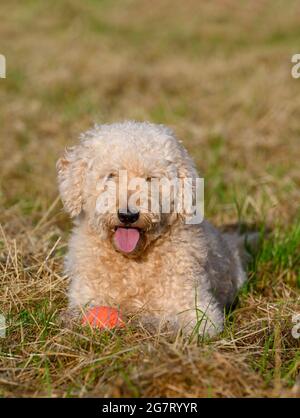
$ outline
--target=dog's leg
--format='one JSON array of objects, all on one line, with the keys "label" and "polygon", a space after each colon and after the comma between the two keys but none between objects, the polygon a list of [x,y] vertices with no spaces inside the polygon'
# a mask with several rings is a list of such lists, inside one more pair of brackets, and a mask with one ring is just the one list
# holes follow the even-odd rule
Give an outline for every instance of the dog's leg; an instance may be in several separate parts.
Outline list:
[{"label": "dog's leg", "polygon": [[77,325],[80,323],[79,321],[81,313],[80,309],[78,309],[67,307],[69,308],[65,309],[60,313],[59,318],[60,321],[62,326],[68,328],[72,328],[72,327]]},{"label": "dog's leg", "polygon": [[142,327],[152,334],[161,334],[173,337],[182,332],[184,336],[189,337],[194,335],[207,336],[212,337],[218,334],[223,330],[224,324],[224,314],[221,307],[211,295],[209,301],[205,300],[199,301],[197,305],[181,312],[159,312],[151,314],[153,315],[147,314],[138,315],[131,323]]},{"label": "dog's leg", "polygon": [[151,334],[158,335],[162,335],[170,337],[175,336],[179,330],[180,326],[179,322],[174,314],[167,315],[163,314],[159,315],[158,313],[151,315],[150,314],[137,316],[131,323],[135,325],[139,326],[144,329]]},{"label": "dog's leg", "polygon": [[185,333],[189,333],[191,335],[198,335],[203,337],[206,336],[213,337],[219,334],[223,330],[224,326],[224,314],[220,308],[217,304],[213,304],[210,306],[198,306],[190,315],[190,321],[187,325],[186,329],[183,329]]},{"label": "dog's leg", "polygon": [[85,281],[80,278],[76,276],[71,279],[68,294],[69,298],[69,302],[68,306],[60,315],[60,319],[63,325],[64,326],[70,328],[74,325],[79,324],[84,312],[94,306],[95,304],[93,297],[94,295],[92,289],[87,285]]},{"label": "dog's leg", "polygon": [[195,300],[195,304],[190,309],[179,314],[178,316],[183,333],[188,336],[195,335],[212,337],[222,332],[224,325],[224,313],[222,308],[213,295],[210,292],[201,290],[201,299],[199,296],[199,300]]}]

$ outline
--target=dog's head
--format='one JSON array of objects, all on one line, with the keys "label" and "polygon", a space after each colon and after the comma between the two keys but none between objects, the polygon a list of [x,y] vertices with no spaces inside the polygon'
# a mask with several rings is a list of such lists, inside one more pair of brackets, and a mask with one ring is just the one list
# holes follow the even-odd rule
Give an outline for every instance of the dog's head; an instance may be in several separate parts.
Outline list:
[{"label": "dog's head", "polygon": [[138,257],[175,222],[184,219],[184,212],[178,213],[175,206],[176,187],[174,181],[195,178],[197,173],[187,152],[177,140],[171,130],[163,126],[147,123],[125,122],[118,124],[97,126],[92,130],[82,135],[80,144],[67,150],[64,156],[57,163],[59,187],[64,206],[70,216],[86,222],[99,237],[109,240],[116,251],[130,257]]}]

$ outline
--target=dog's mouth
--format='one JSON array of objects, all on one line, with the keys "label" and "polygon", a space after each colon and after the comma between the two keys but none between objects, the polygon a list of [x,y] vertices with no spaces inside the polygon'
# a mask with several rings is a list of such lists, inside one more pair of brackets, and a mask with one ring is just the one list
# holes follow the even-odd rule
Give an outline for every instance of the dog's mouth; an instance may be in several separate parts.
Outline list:
[{"label": "dog's mouth", "polygon": [[141,235],[140,230],[136,228],[126,227],[117,227],[115,228],[114,237],[114,243],[116,248],[120,251],[124,253],[129,254],[135,251],[137,247],[140,240]]}]

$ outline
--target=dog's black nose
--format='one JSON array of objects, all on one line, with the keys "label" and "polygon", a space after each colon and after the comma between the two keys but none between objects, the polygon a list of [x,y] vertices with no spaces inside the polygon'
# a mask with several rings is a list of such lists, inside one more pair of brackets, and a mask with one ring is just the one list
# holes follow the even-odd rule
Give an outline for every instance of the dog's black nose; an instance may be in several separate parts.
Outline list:
[{"label": "dog's black nose", "polygon": [[125,224],[131,224],[137,221],[139,217],[139,211],[132,211],[124,209],[120,209],[122,210],[118,210],[118,217],[121,222]]}]

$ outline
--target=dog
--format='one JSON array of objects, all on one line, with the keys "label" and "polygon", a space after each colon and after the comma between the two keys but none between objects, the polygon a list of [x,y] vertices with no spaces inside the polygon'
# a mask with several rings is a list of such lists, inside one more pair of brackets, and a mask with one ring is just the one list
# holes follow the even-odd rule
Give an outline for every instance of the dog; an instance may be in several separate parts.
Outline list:
[{"label": "dog", "polygon": [[[171,332],[181,331],[186,335],[193,333],[214,336],[223,330],[225,307],[233,303],[238,291],[246,279],[241,252],[241,239],[229,234],[222,234],[205,219],[198,223],[188,223],[186,212],[178,213],[174,209],[167,213],[162,213],[160,205],[157,211],[144,211],[137,206],[125,206],[116,198],[115,210],[100,211],[98,203],[107,183],[112,181],[120,188],[120,172],[126,172],[128,179],[139,178],[147,183],[152,179],[195,179],[199,176],[191,157],[171,129],[164,126],[145,122],[126,121],[119,123],[99,125],[81,135],[79,144],[66,150],[65,155],[57,161],[59,191],[64,207],[74,222],[65,263],[65,271],[70,280],[68,294],[70,311],[79,311],[88,307],[106,305],[118,308],[126,315],[138,317],[141,325],[154,330],[166,328]],[[126,190],[127,195],[132,197],[132,191]],[[151,196],[146,197],[151,202]]]}]

